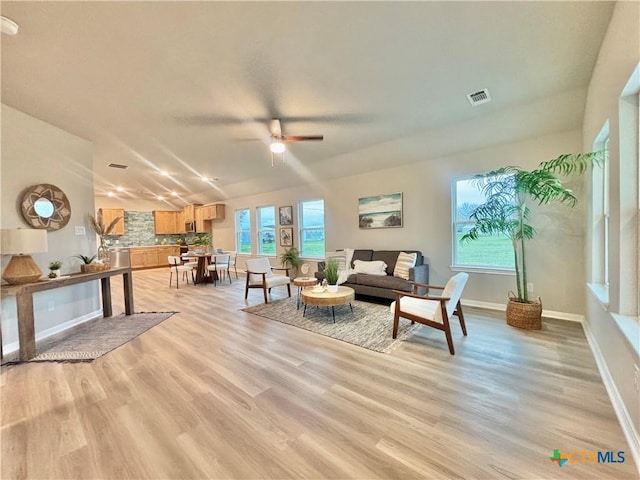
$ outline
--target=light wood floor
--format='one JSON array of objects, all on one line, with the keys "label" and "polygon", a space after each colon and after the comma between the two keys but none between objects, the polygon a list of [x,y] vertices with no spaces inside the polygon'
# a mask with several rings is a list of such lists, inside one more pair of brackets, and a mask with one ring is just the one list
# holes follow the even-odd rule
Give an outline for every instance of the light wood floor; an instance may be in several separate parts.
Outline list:
[{"label": "light wood floor", "polygon": [[[168,288],[168,272],[162,269],[134,273],[136,311],[176,311],[180,312],[129,343],[91,363],[31,363],[1,369],[1,479],[216,478],[358,478],[573,479],[638,478],[638,473],[579,324],[547,320],[543,332],[527,332],[508,327],[498,315],[467,309],[468,338],[463,338],[457,325],[453,332],[457,355],[449,355],[443,333],[426,327],[387,356],[240,311],[245,305],[261,303],[261,292],[253,290],[245,304],[242,278],[230,286],[195,285]],[[554,451],[624,450],[626,461],[621,464],[568,464],[561,468],[549,460]],[[120,285],[114,281],[114,301],[121,302]],[[125,310],[116,303],[115,312]]]}]

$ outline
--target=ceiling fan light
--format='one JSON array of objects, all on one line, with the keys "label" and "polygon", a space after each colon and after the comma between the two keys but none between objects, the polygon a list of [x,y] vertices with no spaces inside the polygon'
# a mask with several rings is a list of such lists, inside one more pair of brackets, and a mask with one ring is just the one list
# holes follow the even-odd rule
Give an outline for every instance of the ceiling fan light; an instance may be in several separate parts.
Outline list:
[{"label": "ceiling fan light", "polygon": [[279,141],[275,141],[270,144],[270,149],[272,153],[283,153],[285,150],[285,144]]},{"label": "ceiling fan light", "polygon": [[18,33],[19,27],[15,22],[8,18],[0,15],[0,32],[9,35],[15,35]]}]

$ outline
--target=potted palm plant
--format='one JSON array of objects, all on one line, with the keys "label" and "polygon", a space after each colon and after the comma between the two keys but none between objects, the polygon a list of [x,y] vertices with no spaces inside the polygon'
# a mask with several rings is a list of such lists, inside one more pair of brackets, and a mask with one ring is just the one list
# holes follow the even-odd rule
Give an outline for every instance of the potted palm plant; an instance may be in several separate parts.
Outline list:
[{"label": "potted palm plant", "polygon": [[558,175],[565,177],[576,174],[581,175],[596,165],[601,165],[604,157],[602,152],[592,152],[584,154],[564,154],[550,161],[541,163],[536,169],[528,171],[516,166],[503,167],[474,177],[474,182],[484,195],[486,202],[475,208],[468,216],[476,223],[459,241],[464,242],[472,241],[487,235],[506,235],[511,241],[513,249],[516,284],[516,294],[510,292],[506,313],[508,325],[529,329],[542,329],[542,303],[540,299],[533,301],[529,299],[527,288],[528,274],[527,269],[526,242],[536,236],[536,229],[529,223],[530,211],[529,205],[532,201],[542,206],[556,201],[574,207],[578,200],[573,192],[564,185]]}]

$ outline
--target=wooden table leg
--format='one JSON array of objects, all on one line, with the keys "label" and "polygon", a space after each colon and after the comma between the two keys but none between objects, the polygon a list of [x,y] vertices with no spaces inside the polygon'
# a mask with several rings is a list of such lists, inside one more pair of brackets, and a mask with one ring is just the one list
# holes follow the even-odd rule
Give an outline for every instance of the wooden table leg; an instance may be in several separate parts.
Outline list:
[{"label": "wooden table leg", "polygon": [[19,342],[19,360],[24,361],[31,360],[36,354],[33,299],[32,294],[23,292],[16,295]]},{"label": "wooden table leg", "polygon": [[102,298],[103,310],[103,316],[108,317],[112,316],[112,304],[110,282],[110,277],[106,277],[101,279]]},{"label": "wooden table leg", "polygon": [[123,274],[124,299],[125,305],[125,315],[132,315],[134,312],[134,299],[133,295],[132,274],[131,272]]}]

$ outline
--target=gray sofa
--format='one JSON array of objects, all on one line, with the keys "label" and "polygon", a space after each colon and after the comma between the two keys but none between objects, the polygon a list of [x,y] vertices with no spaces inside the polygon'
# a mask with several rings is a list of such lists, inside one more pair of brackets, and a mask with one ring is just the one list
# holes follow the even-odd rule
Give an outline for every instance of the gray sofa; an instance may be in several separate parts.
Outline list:
[{"label": "gray sofa", "polygon": [[[355,260],[370,261],[383,260],[387,265],[387,276],[363,274],[352,274],[343,285],[354,289],[356,294],[391,299],[396,299],[393,290],[412,291],[411,281],[427,284],[429,279],[429,265],[424,263],[424,258],[421,252],[412,250],[373,250],[355,249],[350,268],[353,268]],[[416,266],[409,270],[409,281],[393,276],[395,266],[398,256],[401,251],[408,253],[417,253]],[[320,262],[318,266],[320,271],[315,273],[316,278],[320,281],[324,279],[324,262]]]}]

